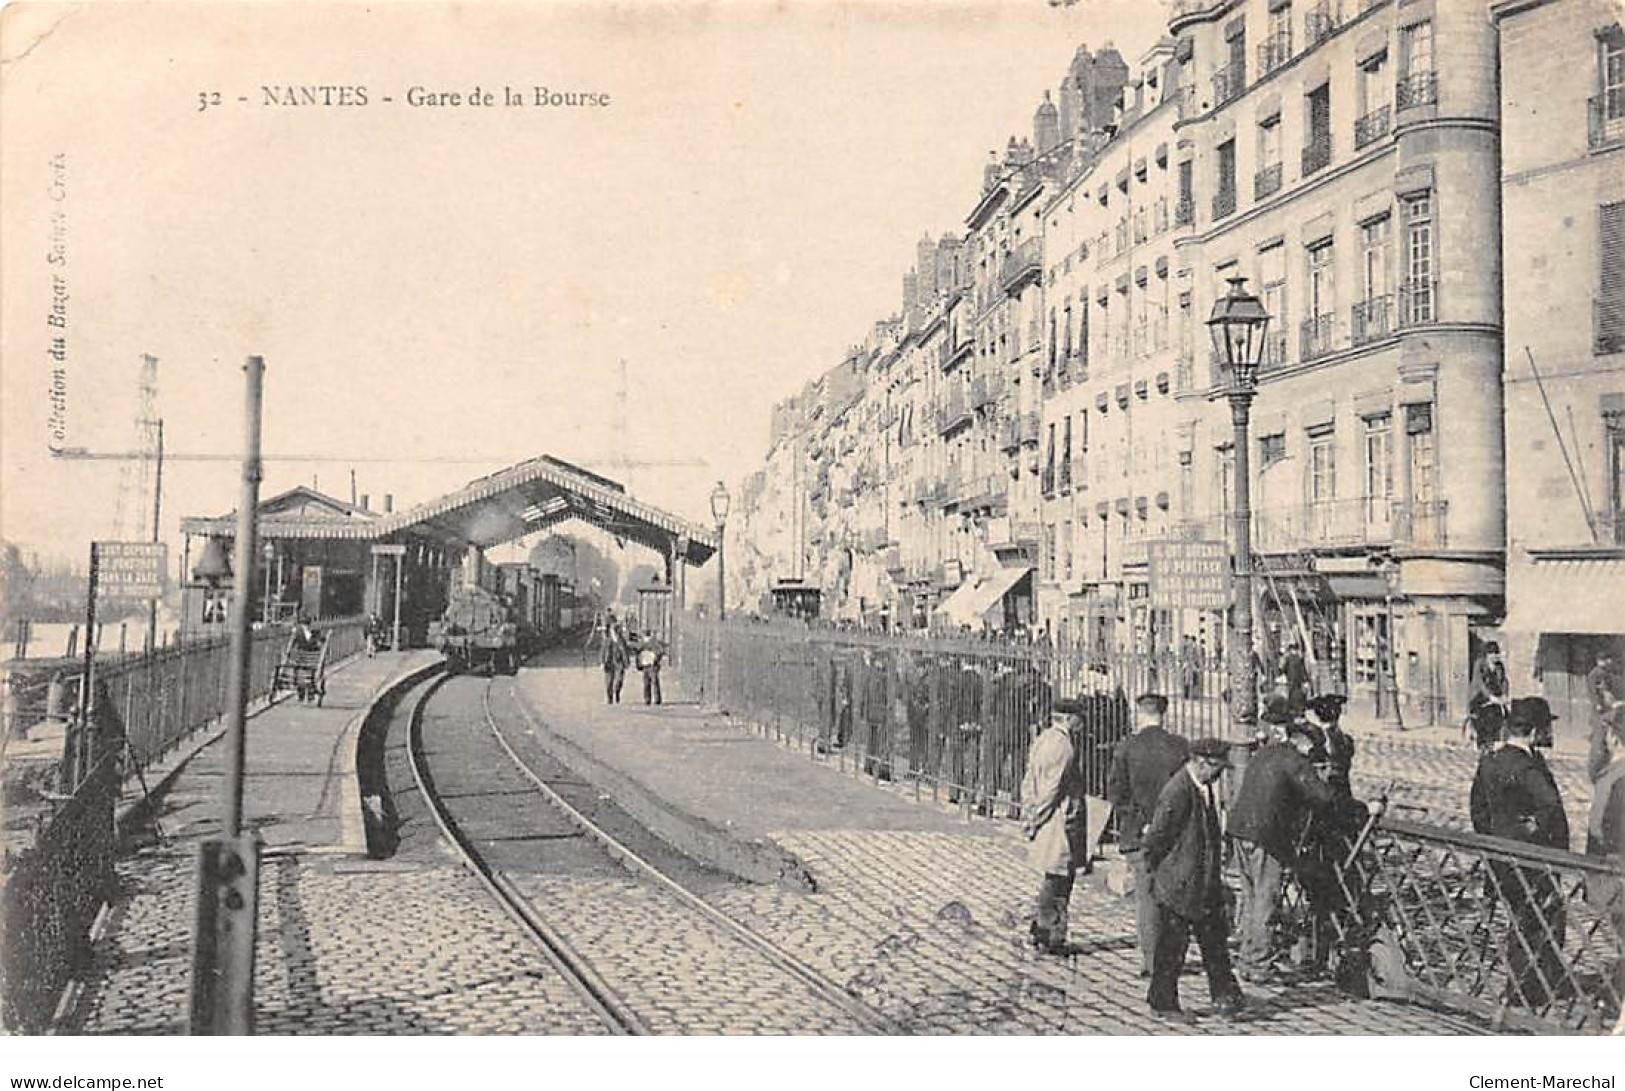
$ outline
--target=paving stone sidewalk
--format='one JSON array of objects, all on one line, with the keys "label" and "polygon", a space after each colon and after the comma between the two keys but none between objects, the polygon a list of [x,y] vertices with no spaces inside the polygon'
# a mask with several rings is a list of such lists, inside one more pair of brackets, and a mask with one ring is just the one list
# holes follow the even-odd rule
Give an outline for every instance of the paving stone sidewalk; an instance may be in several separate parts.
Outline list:
[{"label": "paving stone sidewalk", "polygon": [[1211,1014],[1200,976],[1184,979],[1184,1002],[1201,1016],[1193,1027],[1174,1026],[1152,1019],[1145,1005],[1131,902],[1081,884],[1073,899],[1071,929],[1080,953],[1068,961],[1034,955],[1025,943],[1026,921],[1037,878],[1027,869],[1015,823],[959,819],[951,809],[913,801],[903,786],[877,787],[747,731],[692,704],[606,706],[600,672],[558,659],[520,674],[520,689],[547,726],[675,806],[746,837],[767,837],[801,857],[819,883],[814,895],[765,886],[711,894],[712,902],[770,937],[900,1023],[920,1033],[1077,1033],[1460,1034],[1480,1031],[1470,1020],[1420,1007],[1349,999],[1327,984],[1253,989],[1254,1011],[1236,1025]]}]

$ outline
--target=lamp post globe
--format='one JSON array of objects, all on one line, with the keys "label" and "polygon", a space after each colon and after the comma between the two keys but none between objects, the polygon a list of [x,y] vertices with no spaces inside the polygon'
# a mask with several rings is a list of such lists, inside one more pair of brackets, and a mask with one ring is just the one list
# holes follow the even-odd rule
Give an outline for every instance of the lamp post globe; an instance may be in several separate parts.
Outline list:
[{"label": "lamp post globe", "polygon": [[1230,700],[1233,731],[1242,738],[1251,734],[1257,722],[1257,674],[1253,640],[1252,559],[1250,540],[1250,469],[1249,446],[1250,407],[1256,392],[1257,377],[1265,352],[1267,328],[1271,317],[1258,298],[1246,290],[1244,276],[1229,277],[1229,290],[1215,301],[1208,325],[1216,360],[1224,375],[1226,396],[1231,408],[1233,431],[1233,520],[1232,541],[1235,595],[1230,646]]}]

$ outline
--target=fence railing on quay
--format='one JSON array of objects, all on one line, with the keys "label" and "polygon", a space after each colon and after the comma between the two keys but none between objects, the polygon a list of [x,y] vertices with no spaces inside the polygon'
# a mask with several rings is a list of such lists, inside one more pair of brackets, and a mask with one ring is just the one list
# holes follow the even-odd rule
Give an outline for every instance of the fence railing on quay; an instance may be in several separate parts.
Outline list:
[{"label": "fence railing on quay", "polygon": [[[121,725],[136,765],[143,768],[160,758],[182,740],[224,714],[230,643],[224,636],[190,641],[151,652],[95,662],[93,669],[102,694],[113,704],[109,711]],[[22,670],[8,682],[0,725],[0,749],[32,725],[52,717],[71,719],[77,708],[82,667],[78,665],[29,675]],[[250,701],[266,698],[292,629],[286,624],[272,624],[251,632],[248,691]],[[314,622],[313,628],[327,637],[327,661],[334,664],[361,651],[365,643],[363,617]],[[71,792],[76,784],[65,784],[63,792]]]},{"label": "fence railing on quay", "polygon": [[1282,927],[1298,933],[1306,952],[1323,943],[1345,967],[1352,965],[1363,983],[1378,982],[1374,994],[1441,1006],[1475,1015],[1498,1029],[1553,1033],[1605,1033],[1617,1023],[1625,988],[1625,893],[1618,861],[1384,816],[1374,822],[1363,840],[1344,835],[1332,837],[1290,876]]},{"label": "fence railing on quay", "polygon": [[1085,701],[1086,744],[1083,762],[1091,793],[1103,796],[1113,748],[1131,729],[1131,702],[1138,693],[1154,689],[1169,696],[1168,728],[1191,737],[1222,734],[1227,722],[1225,666],[1219,658],[1195,650],[1140,653],[1024,641],[978,640],[955,634],[904,635],[871,633],[755,619],[721,623],[685,614],[677,668],[688,691],[810,751],[883,780],[912,781],[917,791],[960,803],[980,814],[1017,815],[1028,744],[1047,721],[1055,697],[1079,697]]}]

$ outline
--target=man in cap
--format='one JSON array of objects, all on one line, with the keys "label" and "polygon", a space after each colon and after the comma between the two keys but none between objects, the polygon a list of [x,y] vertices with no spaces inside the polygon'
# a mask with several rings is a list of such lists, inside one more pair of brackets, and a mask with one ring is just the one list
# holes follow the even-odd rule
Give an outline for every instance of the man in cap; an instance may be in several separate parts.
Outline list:
[{"label": "man in cap", "polygon": [[1351,796],[1351,769],[1356,746],[1354,739],[1342,730],[1339,721],[1347,699],[1339,694],[1322,694],[1310,699],[1305,710],[1305,721],[1315,738],[1316,746],[1328,767],[1327,781],[1344,799]]},{"label": "man in cap", "polygon": [[[1569,849],[1569,827],[1556,782],[1543,757],[1535,749],[1534,736],[1547,730],[1555,718],[1543,697],[1513,698],[1506,717],[1505,740],[1481,757],[1470,794],[1470,815],[1475,832],[1561,850]],[[1568,978],[1561,952],[1566,930],[1562,893],[1546,868],[1518,866],[1491,860],[1490,872],[1513,922],[1505,943],[1509,975],[1508,1002],[1536,1009],[1545,1007]]]},{"label": "man in cap", "polygon": [[1500,740],[1507,705],[1508,681],[1499,643],[1490,641],[1485,644],[1481,658],[1474,664],[1471,674],[1469,690],[1468,719],[1474,738],[1474,742],[1481,754],[1486,752]]},{"label": "man in cap", "polygon": [[1151,877],[1141,850],[1141,838],[1151,819],[1161,788],[1184,766],[1190,754],[1187,741],[1166,731],[1163,725],[1168,701],[1162,694],[1145,693],[1135,701],[1135,733],[1116,745],[1108,776],[1107,795],[1116,816],[1119,847],[1134,871],[1137,931],[1142,957],[1142,978],[1152,975],[1159,912],[1151,891]]},{"label": "man in cap", "polygon": [[1284,702],[1271,701],[1263,716],[1271,727],[1285,733],[1285,740],[1268,742],[1250,757],[1230,810],[1228,831],[1235,845],[1243,889],[1240,960],[1242,977],[1254,982],[1266,982],[1272,977],[1273,950],[1271,923],[1279,908],[1285,871],[1295,865],[1299,844],[1313,814],[1330,812],[1337,797],[1331,788],[1317,773],[1310,757],[1315,742],[1304,725],[1294,720]]},{"label": "man in cap", "polygon": [[1088,866],[1090,851],[1087,834],[1085,785],[1078,757],[1084,732],[1083,705],[1075,697],[1054,701],[1048,725],[1032,743],[1022,784],[1023,830],[1029,842],[1029,863],[1043,875],[1037,899],[1035,919],[1030,929],[1035,946],[1051,954],[1069,954],[1066,938],[1069,902],[1078,868]]},{"label": "man in cap", "polygon": [[1179,1004],[1178,980],[1192,932],[1200,949],[1213,1003],[1226,1018],[1239,1014],[1245,1002],[1230,963],[1221,876],[1223,845],[1213,784],[1229,765],[1227,742],[1207,737],[1191,744],[1189,761],[1161,789],[1148,827],[1140,843],[1159,916],[1148,1002],[1153,1012],[1168,1018],[1186,1019]]}]

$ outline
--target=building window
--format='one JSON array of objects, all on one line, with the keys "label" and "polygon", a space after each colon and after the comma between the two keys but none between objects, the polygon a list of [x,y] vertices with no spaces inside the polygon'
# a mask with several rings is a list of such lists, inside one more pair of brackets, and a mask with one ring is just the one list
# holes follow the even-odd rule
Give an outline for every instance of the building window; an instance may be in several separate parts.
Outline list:
[{"label": "building window", "polygon": [[1184,160],[1178,164],[1178,199],[1175,210],[1175,225],[1187,226],[1194,224],[1193,169],[1192,161]]},{"label": "building window", "polygon": [[1595,148],[1625,139],[1625,32],[1617,24],[1598,34],[1598,94],[1589,101],[1589,144]]},{"label": "building window", "polygon": [[1389,76],[1386,51],[1375,54],[1359,66],[1357,91],[1359,113],[1355,133],[1355,148],[1361,148],[1388,134],[1390,128],[1391,114]]},{"label": "building window", "polygon": [[1300,354],[1304,361],[1315,359],[1332,351],[1336,302],[1334,263],[1334,248],[1331,240],[1326,240],[1311,247],[1308,252],[1307,298],[1306,302],[1307,316],[1302,324]]},{"label": "building window", "polygon": [[1234,139],[1221,143],[1217,149],[1217,188],[1213,202],[1213,219],[1220,219],[1234,212],[1236,205],[1236,150]]},{"label": "building window", "polygon": [[1434,288],[1434,221],[1431,192],[1407,197],[1403,203],[1405,231],[1404,277],[1400,285],[1398,321],[1402,327],[1437,321]]},{"label": "building window", "polygon": [[1351,310],[1351,343],[1358,345],[1387,336],[1391,328],[1391,298],[1388,291],[1389,265],[1391,258],[1391,225],[1389,217],[1385,215],[1361,225],[1360,299]]},{"label": "building window", "polygon": [[[1220,517],[1228,517],[1231,511],[1234,487],[1234,450],[1232,446],[1226,445],[1218,449],[1217,458],[1217,486],[1215,497],[1214,510]],[[1228,527],[1225,532],[1228,536]]]},{"label": "building window", "polygon": [[1072,473],[1073,457],[1073,420],[1070,414],[1064,420],[1062,455],[1059,467],[1060,487],[1063,492],[1070,490]]},{"label": "building window", "polygon": [[1401,27],[1399,34],[1399,52],[1395,102],[1396,107],[1401,110],[1417,106],[1435,104],[1437,100],[1436,74],[1434,67],[1434,53],[1433,30],[1430,20]]},{"label": "building window", "polygon": [[1331,35],[1339,25],[1339,5],[1331,0],[1321,0],[1305,13],[1305,27],[1306,49],[1311,49]]},{"label": "building window", "polygon": [[1079,331],[1077,344],[1078,362],[1078,370],[1076,378],[1080,379],[1084,377],[1089,355],[1089,312],[1088,291],[1086,287],[1080,296],[1078,312],[1079,318]]},{"label": "building window", "polygon": [[1282,184],[1281,141],[1280,116],[1276,114],[1260,122],[1258,129],[1258,145],[1257,160],[1259,167],[1255,175],[1255,200],[1261,200],[1279,190]]},{"label": "building window", "polygon": [[1605,455],[1609,480],[1609,529],[1612,533],[1604,536],[1615,544],[1625,544],[1625,412],[1611,412],[1604,415],[1605,433]]},{"label": "building window", "polygon": [[1428,402],[1406,406],[1406,429],[1409,448],[1411,496],[1408,501],[1406,525],[1403,529],[1405,540],[1418,545],[1444,545],[1443,530],[1444,503],[1437,498],[1437,455],[1432,404]]},{"label": "building window", "polygon": [[1594,304],[1594,351],[1600,355],[1625,351],[1625,202],[1617,202],[1599,207],[1599,276],[1598,289]]},{"label": "building window", "polygon": [[1262,436],[1259,441],[1260,461],[1260,469],[1264,470],[1279,462],[1284,460],[1287,456],[1285,431],[1276,434]]},{"label": "building window", "polygon": [[1336,492],[1335,453],[1335,433],[1330,425],[1310,430],[1308,434],[1309,455],[1307,488],[1309,507],[1306,529],[1310,541],[1322,541],[1328,538],[1332,529],[1333,505]]},{"label": "building window", "polygon": [[1326,167],[1331,158],[1330,91],[1328,82],[1314,89],[1306,96],[1306,139],[1302,154],[1302,175],[1306,177]]},{"label": "building window", "polygon": [[1289,321],[1286,275],[1286,248],[1284,243],[1276,243],[1259,253],[1260,282],[1265,310],[1272,317],[1271,325],[1266,328],[1266,340],[1262,364],[1265,368],[1282,366],[1286,362]]},{"label": "building window", "polygon": [[1366,418],[1364,422],[1364,515],[1368,529],[1383,527],[1388,523],[1393,487],[1391,448],[1391,417],[1387,414]]},{"label": "building window", "polygon": [[1292,54],[1291,3],[1281,3],[1269,12],[1266,39],[1258,46],[1260,73],[1266,75],[1287,62]]},{"label": "building window", "polygon": [[1041,481],[1042,491],[1046,496],[1054,492],[1056,428],[1051,422],[1048,426],[1045,463]]}]

